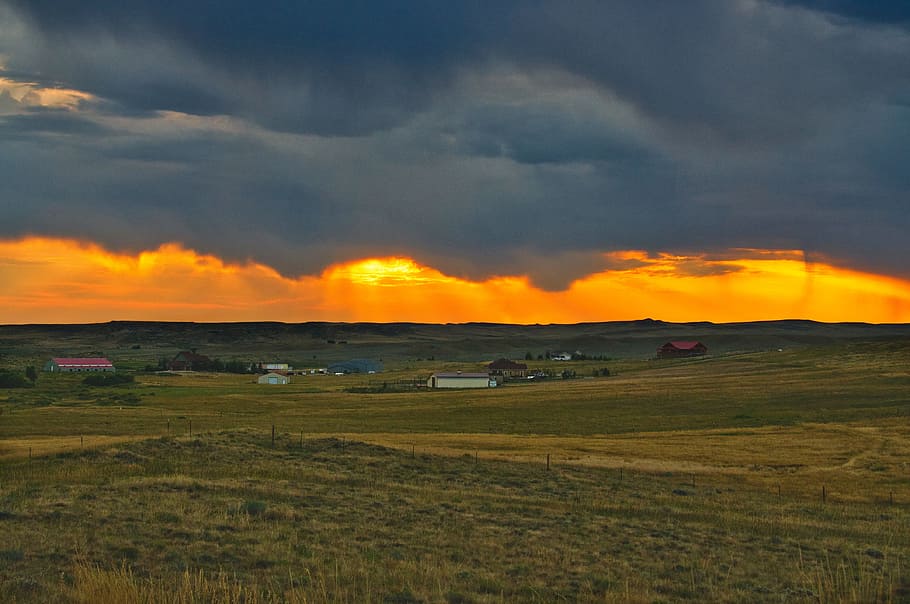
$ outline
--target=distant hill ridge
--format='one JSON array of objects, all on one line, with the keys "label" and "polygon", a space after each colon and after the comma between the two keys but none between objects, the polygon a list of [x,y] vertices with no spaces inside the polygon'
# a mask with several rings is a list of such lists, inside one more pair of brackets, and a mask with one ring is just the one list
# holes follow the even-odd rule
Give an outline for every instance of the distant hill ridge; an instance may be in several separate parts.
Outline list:
[{"label": "distant hill ridge", "polygon": [[407,322],[379,323],[310,322],[286,323],[273,321],[220,323],[141,321],[115,321],[93,324],[0,325],[0,355],[28,356],[36,362],[54,356],[106,355],[117,363],[125,362],[137,367],[158,363],[162,357],[172,358],[180,350],[197,349],[211,358],[287,362],[321,365],[358,358],[393,360],[452,360],[478,362],[500,358],[523,359],[529,355],[535,360],[547,353],[581,353],[602,358],[649,358],[655,355],[657,347],[670,340],[699,340],[707,346],[709,355],[811,346],[828,346],[864,340],[910,340],[910,324],[823,323],[806,320],[790,320],[735,323],[690,322],[677,324],[648,318],[643,320],[569,324],[519,325],[492,323],[430,324]]}]

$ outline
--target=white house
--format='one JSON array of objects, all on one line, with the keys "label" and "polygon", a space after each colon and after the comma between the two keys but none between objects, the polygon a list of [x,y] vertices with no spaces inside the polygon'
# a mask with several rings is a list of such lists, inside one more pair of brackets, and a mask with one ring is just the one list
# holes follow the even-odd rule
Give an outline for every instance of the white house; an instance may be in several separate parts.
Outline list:
[{"label": "white house", "polygon": [[290,378],[286,375],[274,372],[270,372],[259,376],[258,381],[259,384],[287,384],[290,382]]},{"label": "white house", "polygon": [[481,388],[496,387],[496,381],[492,378],[489,373],[472,373],[457,372],[453,373],[434,373],[427,381],[427,388]]}]

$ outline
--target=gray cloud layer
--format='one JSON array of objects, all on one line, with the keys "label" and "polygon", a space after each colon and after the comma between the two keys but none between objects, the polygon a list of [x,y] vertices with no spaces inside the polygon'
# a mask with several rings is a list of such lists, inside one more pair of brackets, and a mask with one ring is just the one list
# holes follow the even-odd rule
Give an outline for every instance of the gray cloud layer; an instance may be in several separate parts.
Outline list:
[{"label": "gray cloud layer", "polygon": [[463,2],[339,3],[225,2],[182,5],[144,0],[91,0],[62,4],[57,0],[0,0],[0,76],[20,82],[77,89],[94,95],[71,110],[51,109],[0,93],[0,237],[32,233],[88,237],[119,249],[138,249],[173,240],[232,259],[254,258],[290,274],[319,271],[326,263],[372,254],[409,254],[455,274],[477,277],[526,272],[551,289],[604,265],[597,252],[626,248],[673,251],[718,251],[733,247],[800,248],[860,268],[908,276],[910,109],[910,34],[906,10],[868,10],[847,1],[761,2],[754,0],[671,2]]}]

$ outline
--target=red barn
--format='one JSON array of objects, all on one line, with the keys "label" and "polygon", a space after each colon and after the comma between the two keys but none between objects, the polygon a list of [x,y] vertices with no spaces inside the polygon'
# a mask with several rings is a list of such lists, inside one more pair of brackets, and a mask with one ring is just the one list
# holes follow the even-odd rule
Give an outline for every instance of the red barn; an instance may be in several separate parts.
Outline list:
[{"label": "red barn", "polygon": [[505,378],[518,377],[524,378],[527,372],[528,366],[522,363],[518,363],[505,358],[501,358],[488,364],[487,367],[491,374],[501,376]]},{"label": "red barn", "polygon": [[657,348],[657,354],[658,358],[670,358],[687,357],[705,355],[707,352],[707,348],[703,343],[696,341],[670,341]]},{"label": "red barn", "polygon": [[44,365],[44,371],[53,372],[111,372],[115,371],[113,364],[106,358],[70,358],[54,357]]},{"label": "red barn", "polygon": [[168,362],[167,369],[174,371],[207,371],[212,369],[214,364],[207,356],[198,354],[194,351],[182,351],[177,354],[172,361]]}]

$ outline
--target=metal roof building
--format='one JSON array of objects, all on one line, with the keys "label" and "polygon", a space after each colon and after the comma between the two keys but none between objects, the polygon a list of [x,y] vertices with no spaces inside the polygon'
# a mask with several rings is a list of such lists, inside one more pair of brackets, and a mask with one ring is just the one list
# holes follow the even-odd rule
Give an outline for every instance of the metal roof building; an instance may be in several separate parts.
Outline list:
[{"label": "metal roof building", "polygon": [[489,373],[474,373],[452,372],[450,373],[436,373],[430,376],[427,382],[427,388],[487,388],[496,386],[496,381],[491,378]]},{"label": "metal roof building", "polygon": [[51,372],[113,372],[115,369],[111,361],[106,358],[100,357],[77,358],[63,357],[54,357],[44,365],[44,371]]}]

